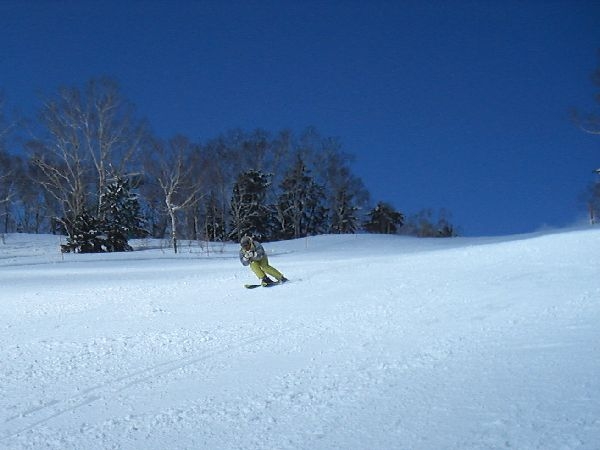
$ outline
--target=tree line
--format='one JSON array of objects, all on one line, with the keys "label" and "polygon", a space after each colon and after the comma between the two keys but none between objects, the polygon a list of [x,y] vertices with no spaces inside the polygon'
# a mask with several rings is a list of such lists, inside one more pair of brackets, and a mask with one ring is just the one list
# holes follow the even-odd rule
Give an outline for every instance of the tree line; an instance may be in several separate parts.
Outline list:
[{"label": "tree line", "polygon": [[426,211],[408,219],[388,203],[379,201],[373,208],[366,185],[351,170],[352,156],[344,152],[338,139],[321,135],[314,127],[297,134],[285,129],[274,134],[260,129],[250,131],[232,130],[204,142],[196,142],[181,134],[168,139],[156,138],[146,121],[137,117],[133,105],[126,100],[113,78],[90,79],[83,87],[64,87],[44,100],[35,120],[19,121],[7,115],[0,99],[0,232],[61,233],[69,237],[63,251],[85,252],[129,250],[128,239],[145,236],[160,238],[169,236],[176,252],[178,239],[221,241],[238,240],[245,234],[267,241],[330,233],[355,233],[361,231],[377,233],[405,233],[421,236],[455,236],[454,228],[443,214],[437,221]]},{"label": "tree line", "polygon": [[[582,194],[582,199],[588,209],[590,224],[596,224],[600,223],[600,167],[596,167],[592,172],[597,175],[596,180],[588,185],[586,191]],[[600,113],[598,110],[581,114],[576,110],[572,110],[572,118],[576,125],[582,130],[587,133],[600,136]],[[598,67],[591,73],[591,80],[596,89],[600,89],[600,50],[598,50],[598,56],[599,62]],[[594,99],[599,106],[600,104],[600,90],[594,94]]]}]

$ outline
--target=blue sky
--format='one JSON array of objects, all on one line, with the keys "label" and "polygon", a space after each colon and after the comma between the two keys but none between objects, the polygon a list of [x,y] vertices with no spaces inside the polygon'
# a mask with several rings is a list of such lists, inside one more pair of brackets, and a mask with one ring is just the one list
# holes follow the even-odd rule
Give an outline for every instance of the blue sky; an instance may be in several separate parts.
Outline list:
[{"label": "blue sky", "polygon": [[571,107],[590,112],[598,108],[592,99],[597,91],[589,76],[600,63],[600,1],[525,1],[503,0],[475,1],[139,1],[55,1],[1,0],[0,5],[0,86],[9,104],[31,114],[39,105],[40,96],[53,94],[60,85],[81,85],[92,77],[108,75],[118,80],[125,96],[136,105],[139,115],[148,119],[157,135],[168,137],[178,133],[203,141],[233,128],[300,131],[314,125],[322,135],[339,137],[345,151],[355,155],[354,172],[362,178],[375,201],[387,201],[409,216],[423,208],[448,209],[464,235],[499,235],[534,231],[543,226],[564,227],[582,218],[585,213],[578,196],[594,178],[592,170],[600,166],[600,137],[583,133],[568,120]]}]

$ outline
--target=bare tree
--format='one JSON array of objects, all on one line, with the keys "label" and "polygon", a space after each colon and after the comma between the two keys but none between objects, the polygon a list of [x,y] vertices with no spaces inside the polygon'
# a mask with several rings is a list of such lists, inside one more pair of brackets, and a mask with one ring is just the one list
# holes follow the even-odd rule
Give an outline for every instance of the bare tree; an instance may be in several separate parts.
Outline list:
[{"label": "bare tree", "polygon": [[171,237],[174,253],[178,252],[177,240],[178,230],[178,213],[196,204],[201,198],[200,194],[202,187],[194,173],[194,166],[190,163],[190,153],[193,146],[186,137],[178,136],[165,143],[158,141],[154,142],[154,165],[150,167],[151,177],[156,180],[162,191],[166,209],[171,223]]},{"label": "bare tree", "polygon": [[[600,113],[596,112],[580,113],[576,110],[573,110],[572,115],[573,120],[579,128],[587,133],[598,135],[600,135]],[[600,63],[598,68],[592,73],[591,78],[592,83],[598,88],[600,88]],[[594,95],[595,101],[600,105],[600,91]],[[600,51],[599,49],[598,54],[600,60]]]},{"label": "bare tree", "polygon": [[[594,224],[598,223],[600,214],[600,181],[597,180],[589,185],[585,195],[586,197],[585,201],[588,209],[590,223]],[[580,129],[589,134],[600,135],[600,113],[593,112],[582,115],[575,110],[572,115],[574,122],[578,125]],[[591,78],[594,85],[600,88],[600,65],[593,73]],[[597,103],[600,104],[600,92],[594,96]],[[592,171],[600,176],[600,167]],[[600,49],[598,55],[600,59]]]},{"label": "bare tree", "polygon": [[144,122],[136,121],[134,117],[134,108],[124,100],[120,93],[117,83],[111,79],[103,78],[99,80],[91,80],[86,87],[84,101],[77,105],[80,109],[82,120],[84,143],[94,165],[98,181],[97,189],[99,193],[104,192],[107,184],[135,169],[132,165],[136,155],[148,137]]},{"label": "bare tree", "polygon": [[369,202],[369,194],[361,179],[353,174],[351,168],[353,156],[342,151],[342,145],[339,139],[329,137],[323,138],[313,129],[308,129],[305,133],[303,140],[305,148],[310,143],[308,149],[312,151],[313,164],[315,176],[319,183],[324,186],[326,194],[326,206],[329,212],[330,233],[354,233],[360,226],[360,220],[359,215],[360,211],[366,208]]},{"label": "bare tree", "polygon": [[15,123],[10,123],[5,114],[5,103],[4,96],[0,91],[0,207],[2,208],[0,215],[4,217],[4,232],[8,232],[8,223],[10,220],[10,210],[15,194],[14,185],[16,168],[14,166],[15,159],[10,156],[7,149],[9,136],[14,129]]},{"label": "bare tree", "polygon": [[40,121],[46,135],[42,138],[34,140],[28,143],[34,165],[39,168],[40,176],[37,181],[61,204],[64,216],[61,220],[74,218],[90,208],[95,208],[95,213],[99,214],[99,199],[108,182],[117,177],[126,175],[135,162],[134,157],[147,135],[145,124],[134,119],[132,106],[123,99],[115,82],[109,78],[91,79],[82,90],[75,88],[61,88],[56,96],[45,101],[40,111]]},{"label": "bare tree", "polygon": [[15,195],[13,174],[14,172],[10,165],[10,159],[7,154],[0,150],[0,216],[3,216],[4,220],[3,232],[9,232],[9,224],[11,221],[11,206]]},{"label": "bare tree", "polygon": [[228,220],[228,209],[234,177],[231,171],[231,166],[228,161],[229,154],[222,140],[218,139],[208,143],[204,148],[203,155],[203,168],[204,178],[207,188],[204,202],[204,235],[207,240],[219,241],[225,239],[226,229],[226,224]]}]

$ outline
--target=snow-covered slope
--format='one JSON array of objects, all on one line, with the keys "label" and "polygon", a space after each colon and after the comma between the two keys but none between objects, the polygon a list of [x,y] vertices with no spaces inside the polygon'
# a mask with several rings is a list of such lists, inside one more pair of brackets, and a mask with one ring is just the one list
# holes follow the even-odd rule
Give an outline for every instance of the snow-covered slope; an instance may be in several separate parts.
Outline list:
[{"label": "snow-covered slope", "polygon": [[600,229],[502,238],[423,240],[394,236],[329,236],[266,244],[272,264],[293,281],[270,289],[245,290],[242,285],[255,279],[237,260],[237,246],[185,246],[177,256],[153,241],[136,242],[137,252],[105,255],[60,255],[57,236],[6,235],[0,249],[0,449],[362,449],[600,448]]}]

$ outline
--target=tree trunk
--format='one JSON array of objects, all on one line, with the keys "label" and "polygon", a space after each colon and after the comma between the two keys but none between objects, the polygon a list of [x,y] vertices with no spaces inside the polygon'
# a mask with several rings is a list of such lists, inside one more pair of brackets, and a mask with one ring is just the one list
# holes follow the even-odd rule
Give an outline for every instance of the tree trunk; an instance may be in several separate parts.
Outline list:
[{"label": "tree trunk", "polygon": [[177,228],[176,230],[177,224],[176,214],[173,209],[169,208],[169,214],[171,221],[171,231],[172,243],[174,251],[176,254],[178,252],[177,243]]}]

